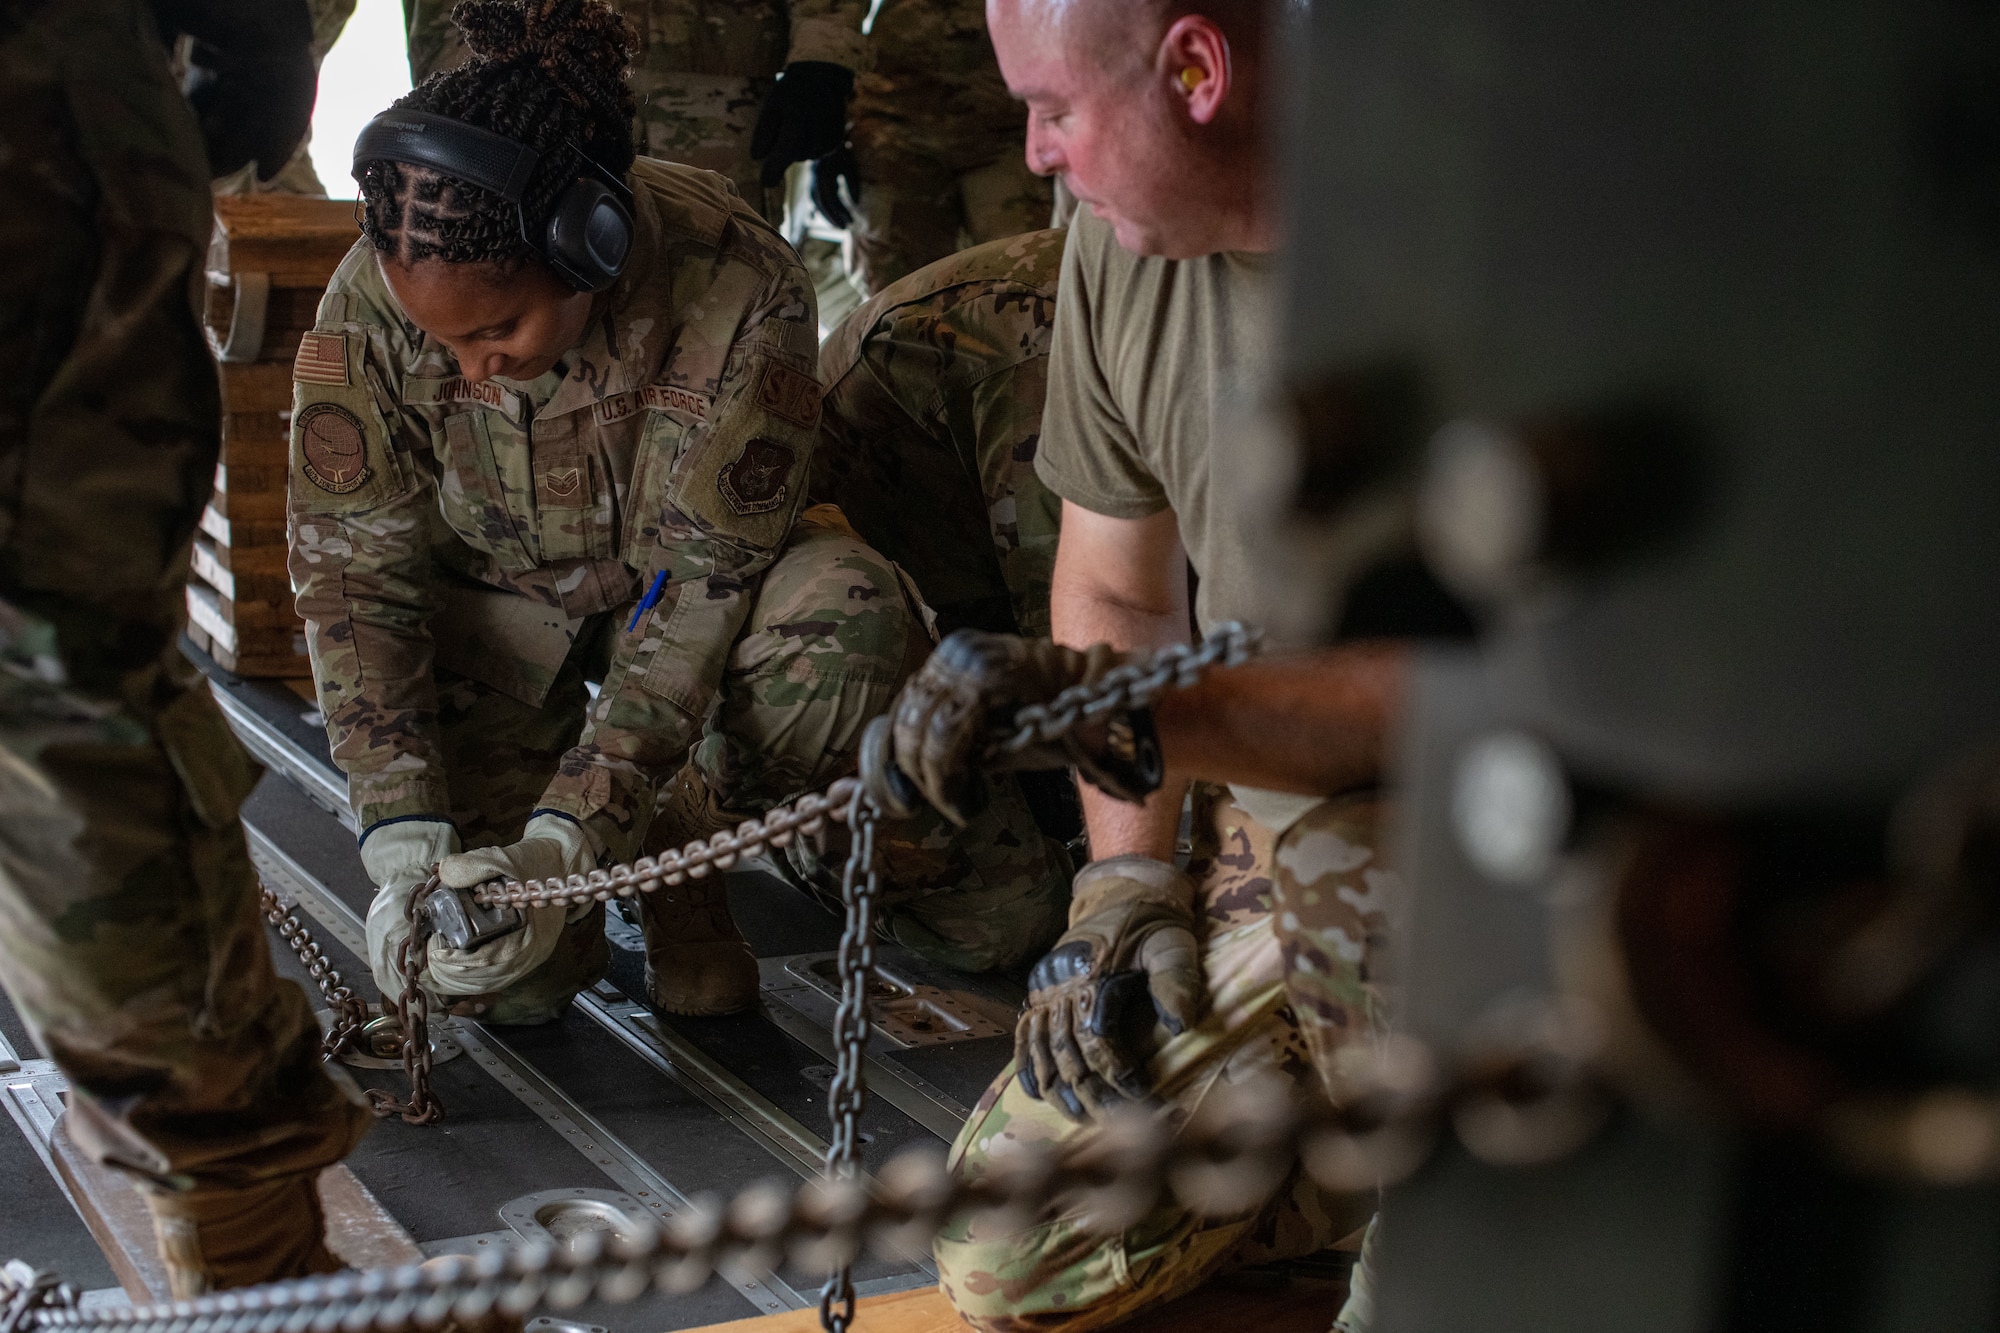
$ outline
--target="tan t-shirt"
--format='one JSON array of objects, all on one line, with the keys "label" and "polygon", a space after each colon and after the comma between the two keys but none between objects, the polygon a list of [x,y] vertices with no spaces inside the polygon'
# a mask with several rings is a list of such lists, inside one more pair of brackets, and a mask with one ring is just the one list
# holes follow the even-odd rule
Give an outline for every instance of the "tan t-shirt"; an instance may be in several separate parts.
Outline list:
[{"label": "tan t-shirt", "polygon": [[[1274,257],[1236,252],[1180,261],[1137,256],[1118,246],[1111,228],[1083,207],[1071,227],[1061,275],[1037,473],[1052,492],[1083,508],[1116,518],[1141,518],[1171,507],[1190,560],[1200,578],[1195,615],[1204,632],[1225,620],[1261,625],[1269,619],[1248,541],[1231,496],[1230,438],[1249,416],[1275,372]],[[1236,788],[1237,801],[1258,821],[1282,830],[1318,800]]]}]

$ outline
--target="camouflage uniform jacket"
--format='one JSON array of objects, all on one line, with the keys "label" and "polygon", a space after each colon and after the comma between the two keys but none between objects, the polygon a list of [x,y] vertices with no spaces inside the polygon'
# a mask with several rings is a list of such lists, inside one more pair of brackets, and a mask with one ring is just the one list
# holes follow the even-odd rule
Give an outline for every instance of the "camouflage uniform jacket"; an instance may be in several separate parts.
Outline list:
[{"label": "camouflage uniform jacket", "polygon": [[576,817],[621,859],[634,855],[658,782],[678,764],[708,708],[760,581],[800,511],[819,408],[814,293],[792,250],[715,175],[642,158],[632,169],[637,221],[633,257],[579,346],[533,384],[462,379],[448,350],[404,319],[364,239],[340,266],[297,357],[290,485],[291,577],[308,636],[334,758],[350,779],[350,798],[363,829],[385,819],[450,811],[437,727],[431,625],[446,578],[521,593],[571,618],[631,608],[639,591],[666,577],[658,603],[633,632],[620,632],[600,696],[537,807]]},{"label": "camouflage uniform jacket", "polygon": [[1064,231],[1047,229],[978,246],[938,261],[892,284],[847,317],[821,348],[821,378],[827,387],[820,442],[813,461],[814,498],[838,502],[864,538],[910,572],[948,630],[967,624],[1004,629],[1009,619],[1025,634],[1049,633],[1048,589],[1059,523],[1059,504],[1034,473]]}]

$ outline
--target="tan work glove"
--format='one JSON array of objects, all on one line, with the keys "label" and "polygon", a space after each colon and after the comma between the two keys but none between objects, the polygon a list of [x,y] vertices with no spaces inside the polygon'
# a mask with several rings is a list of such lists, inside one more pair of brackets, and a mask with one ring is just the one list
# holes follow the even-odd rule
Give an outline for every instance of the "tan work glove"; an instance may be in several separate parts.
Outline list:
[{"label": "tan work glove", "polygon": [[1208,999],[1195,930],[1193,882],[1182,870],[1145,856],[1125,855],[1092,862],[1075,875],[1069,929],[1030,972],[1028,1002],[1017,1024],[1015,1048],[1017,1075],[1023,1090],[1080,1120],[1124,1099],[1140,1100],[1151,1094],[1144,1063],[1157,1043],[1156,1024],[1175,1036],[1199,1019]]},{"label": "tan work glove", "polygon": [[460,848],[456,827],[443,819],[402,819],[372,826],[360,844],[361,861],[378,890],[366,917],[367,959],[386,1005],[394,1005],[405,985],[397,962],[397,952],[410,933],[408,910],[410,899],[421,890],[440,861]]},{"label": "tan work glove", "polygon": [[[478,995],[501,991],[528,976],[554,953],[566,922],[588,913],[594,904],[588,902],[571,907],[524,908],[525,928],[467,951],[450,949],[434,938],[429,945],[428,988],[441,995]],[[473,888],[494,880],[543,880],[587,872],[598,865],[599,852],[585,828],[565,816],[544,813],[529,820],[521,840],[505,847],[482,848],[445,857],[437,868],[443,885],[453,888]]]},{"label": "tan work glove", "polygon": [[1101,643],[1081,652],[1043,640],[967,629],[949,634],[901,691],[887,718],[872,723],[862,745],[861,775],[871,797],[885,812],[905,818],[915,813],[918,794],[962,828],[989,799],[984,767],[1016,769],[1076,767],[1083,777],[1114,797],[1139,802],[1160,784],[1161,777],[1149,714],[1118,713],[1080,723],[1057,741],[1003,757],[992,753],[992,743],[1023,705],[1047,703],[1070,686],[1093,684],[1127,659]]}]

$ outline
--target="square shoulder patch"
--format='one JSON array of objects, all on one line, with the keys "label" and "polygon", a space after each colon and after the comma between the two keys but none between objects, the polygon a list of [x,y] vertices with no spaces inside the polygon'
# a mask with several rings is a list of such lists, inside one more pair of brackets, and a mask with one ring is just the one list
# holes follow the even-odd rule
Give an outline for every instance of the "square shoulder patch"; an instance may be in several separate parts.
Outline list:
[{"label": "square shoulder patch", "polygon": [[346,388],[349,384],[346,339],[342,334],[307,332],[302,338],[294,363],[293,377],[295,381]]},{"label": "square shoulder patch", "polygon": [[765,366],[756,396],[758,406],[803,429],[811,430],[818,424],[821,407],[821,388],[816,378],[776,361],[767,361]]},{"label": "square shoulder patch", "polygon": [[731,463],[722,469],[717,478],[717,488],[738,515],[766,513],[778,509],[788,497],[787,479],[797,459],[797,453],[791,446],[760,437],[749,440]]}]

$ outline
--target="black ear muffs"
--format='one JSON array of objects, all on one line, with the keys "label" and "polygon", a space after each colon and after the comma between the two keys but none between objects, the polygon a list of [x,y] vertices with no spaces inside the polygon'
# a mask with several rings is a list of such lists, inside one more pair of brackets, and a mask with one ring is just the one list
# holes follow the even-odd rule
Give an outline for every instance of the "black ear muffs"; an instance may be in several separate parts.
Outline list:
[{"label": "black ear muffs", "polygon": [[523,242],[571,286],[580,291],[597,292],[609,287],[622,273],[630,255],[633,238],[632,197],[624,182],[582,153],[588,173],[571,183],[556,201],[541,235],[533,234],[521,202],[541,156],[536,150],[504,136],[433,113],[391,110],[373,119],[356,139],[352,171],[358,181],[369,161],[391,161],[427,167],[501,196],[516,207]]},{"label": "black ear muffs", "polygon": [[626,201],[603,180],[587,176],[574,182],[558,201],[548,220],[546,241],[541,254],[551,268],[578,290],[594,292],[609,286],[622,273],[630,254],[634,228]]}]

